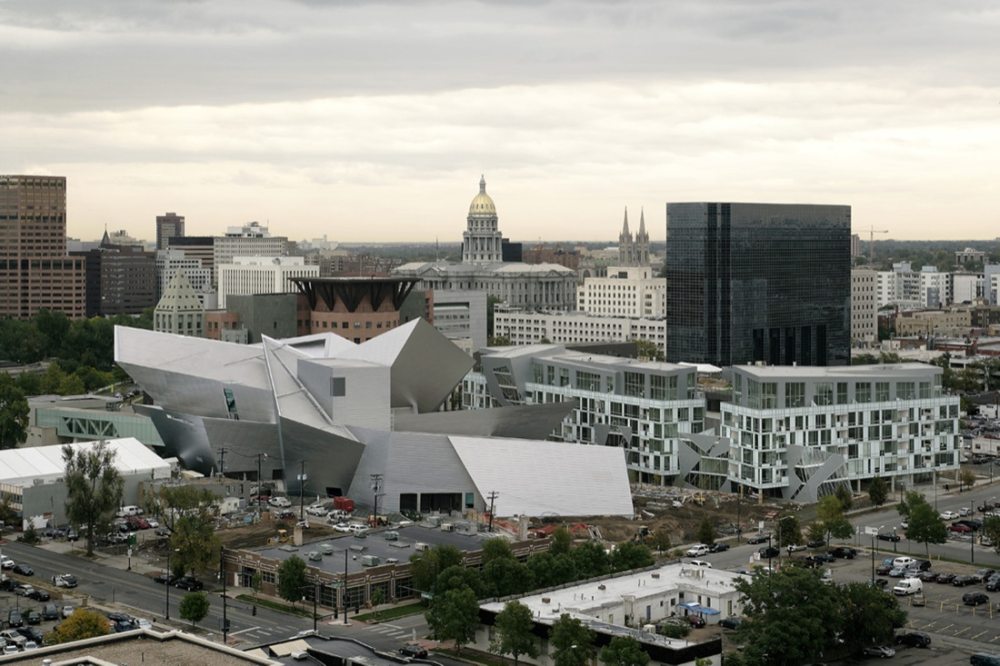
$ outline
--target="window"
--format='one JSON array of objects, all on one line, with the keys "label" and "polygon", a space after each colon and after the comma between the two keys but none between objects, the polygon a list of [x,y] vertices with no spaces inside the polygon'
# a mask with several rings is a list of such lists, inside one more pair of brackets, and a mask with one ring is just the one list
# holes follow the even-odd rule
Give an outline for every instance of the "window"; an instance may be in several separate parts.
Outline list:
[{"label": "window", "polygon": [[837,404],[839,405],[848,403],[848,384],[845,382],[837,382]]},{"label": "window", "polygon": [[805,384],[802,382],[791,382],[786,384],[785,388],[786,396],[786,407],[791,408],[799,408],[805,406]]},{"label": "window", "polygon": [[344,397],[346,394],[346,379],[343,377],[331,377],[331,397]]},{"label": "window", "polygon": [[593,373],[581,371],[576,371],[576,388],[581,390],[598,391],[600,390],[600,375]]},{"label": "window", "polygon": [[913,382],[898,382],[896,389],[896,397],[899,399],[910,400],[915,398],[915,386]]},{"label": "window", "polygon": [[871,383],[865,382],[861,383],[857,383],[855,387],[855,400],[859,403],[866,403],[871,402]]},{"label": "window", "polygon": [[761,408],[766,409],[772,409],[777,407],[777,384],[773,382],[765,382],[761,384]]},{"label": "window", "polygon": [[820,406],[833,404],[833,384],[828,382],[821,382],[816,384],[816,391],[814,401],[815,404]]},{"label": "window", "polygon": [[876,402],[885,402],[889,400],[889,382],[876,382],[875,387],[875,398]]},{"label": "window", "polygon": [[641,373],[631,372],[624,372],[624,391],[626,396],[639,397],[643,397],[645,386],[645,375]]}]

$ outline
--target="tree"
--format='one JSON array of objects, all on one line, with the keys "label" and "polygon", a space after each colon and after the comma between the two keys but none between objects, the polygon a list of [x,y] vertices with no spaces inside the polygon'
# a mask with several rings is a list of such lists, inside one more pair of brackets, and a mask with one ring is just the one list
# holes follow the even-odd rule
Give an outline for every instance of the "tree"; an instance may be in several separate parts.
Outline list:
[{"label": "tree", "polygon": [[571,556],[575,564],[577,572],[580,577],[585,578],[608,574],[610,569],[609,557],[603,546],[594,540],[576,546],[571,552]]},{"label": "tree", "polygon": [[841,637],[851,654],[860,654],[865,647],[875,644],[884,644],[892,641],[895,630],[906,624],[906,613],[899,608],[898,599],[867,583],[854,582],[839,588]]},{"label": "tree", "polygon": [[646,567],[650,566],[654,563],[654,559],[649,548],[645,545],[632,542],[625,542],[615,546],[611,554],[611,563],[614,571],[622,571]]},{"label": "tree", "polygon": [[654,531],[652,535],[651,543],[656,549],[659,554],[669,550],[672,546],[670,535],[668,531],[663,528],[659,528]]},{"label": "tree", "polygon": [[508,654],[513,657],[515,666],[519,663],[519,655],[526,655],[533,658],[538,655],[538,646],[533,632],[533,622],[531,609],[515,600],[507,603],[503,610],[496,615],[495,622],[496,637],[494,647],[495,651],[501,655]]},{"label": "tree", "polygon": [[436,579],[433,589],[433,593],[435,598],[451,590],[465,588],[471,589],[478,599],[481,595],[483,586],[481,575],[478,570],[460,565],[453,565],[441,572]]},{"label": "tree", "polygon": [[479,624],[478,605],[476,594],[467,586],[455,589],[449,589],[442,595],[436,594],[426,615],[428,624],[437,640],[454,640],[456,651],[460,653],[462,645],[469,643],[474,639],[476,630]]},{"label": "tree", "polygon": [[563,614],[552,625],[549,641],[552,648],[552,663],[556,666],[586,666],[590,663],[593,643],[593,634],[580,620],[573,618],[568,614]]},{"label": "tree", "polygon": [[307,585],[306,574],[306,562],[296,555],[292,556],[282,562],[278,569],[278,593],[284,599],[294,604],[301,599],[303,588]]},{"label": "tree", "polygon": [[913,491],[906,492],[904,501],[900,503],[898,509],[900,513],[908,518],[907,536],[910,540],[925,544],[925,552],[929,557],[929,544],[934,543],[938,544],[947,542],[947,530],[943,521],[939,515],[921,494]]},{"label": "tree", "polygon": [[1000,517],[996,516],[990,516],[985,518],[981,532],[982,536],[990,540],[996,552],[1000,555]]},{"label": "tree", "polygon": [[158,494],[149,496],[145,499],[144,506],[147,512],[159,517],[170,532],[170,546],[175,552],[174,559],[177,569],[183,573],[193,573],[207,568],[218,560],[220,544],[215,528],[212,505],[216,498],[209,490],[186,486],[162,486]]},{"label": "tree", "polygon": [[661,362],[665,360],[664,353],[662,349],[656,343],[649,340],[641,339],[635,341],[638,359]]},{"label": "tree", "polygon": [[516,559],[514,556],[509,543],[506,539],[499,537],[495,537],[483,541],[482,548],[481,562],[484,567],[494,560],[501,559],[507,559],[512,560]]},{"label": "tree", "polygon": [[745,641],[744,656],[747,663],[780,666],[793,666],[818,661],[823,651],[836,645],[840,614],[837,587],[822,584],[819,576],[811,570],[797,567],[789,567],[771,574],[737,581],[736,586],[743,596],[744,621],[736,635]]},{"label": "tree", "polygon": [[432,592],[438,574],[451,566],[463,564],[463,553],[454,546],[440,545],[420,553],[413,554],[410,559],[412,578],[414,588],[423,592]]},{"label": "tree", "polygon": [[820,522],[812,522],[808,529],[808,537],[810,541],[825,541],[827,538],[827,532],[825,526]]},{"label": "tree", "polygon": [[710,518],[706,516],[701,521],[698,532],[698,538],[700,542],[709,545],[714,544],[716,536],[716,532],[714,524]]},{"label": "tree", "polygon": [[52,632],[45,635],[44,641],[46,645],[52,645],[101,636],[109,634],[112,630],[107,618],[102,613],[84,608],[78,608],[67,618],[54,628]]},{"label": "tree", "polygon": [[599,656],[601,662],[610,666],[645,666],[649,661],[649,656],[641,649],[641,645],[632,637],[613,637],[608,645],[601,649]]},{"label": "tree", "polygon": [[802,537],[800,525],[797,517],[789,515],[781,518],[777,523],[778,543],[782,546],[798,545],[802,543]]},{"label": "tree", "polygon": [[970,490],[974,486],[976,479],[976,475],[971,469],[963,469],[959,474],[959,480],[961,485]]},{"label": "tree", "polygon": [[194,625],[206,617],[209,610],[209,601],[207,596],[204,592],[198,591],[185,594],[180,603],[179,610],[181,618],[190,621]]},{"label": "tree", "polygon": [[880,477],[876,477],[869,483],[868,494],[873,506],[880,507],[885,504],[888,498],[888,494],[889,490],[888,485],[885,480]]},{"label": "tree", "polygon": [[853,528],[843,514],[843,507],[836,495],[827,495],[822,498],[817,507],[817,514],[818,522],[822,524],[827,542],[831,538],[845,539],[853,536]]},{"label": "tree", "polygon": [[513,558],[498,558],[494,559],[484,566],[482,572],[483,590],[485,595],[493,597],[502,597],[514,594],[519,594],[532,589],[533,585],[531,570],[527,566]]},{"label": "tree", "polygon": [[850,490],[844,485],[838,485],[834,494],[840,503],[843,511],[845,512],[850,510],[853,504],[853,496]]},{"label": "tree", "polygon": [[72,445],[65,445],[62,450],[65,467],[65,483],[67,491],[66,511],[69,521],[83,529],[87,538],[87,555],[93,555],[95,533],[99,527],[106,528],[120,505],[123,493],[124,482],[115,464],[115,451],[108,448],[103,440],[89,447],[81,446],[75,450]]},{"label": "tree", "polygon": [[0,374],[0,449],[14,448],[25,441],[27,434],[29,407],[24,394],[15,381],[10,375],[5,372]]},{"label": "tree", "polygon": [[549,552],[554,555],[569,553],[572,546],[572,536],[569,531],[565,526],[561,526],[552,533]]}]

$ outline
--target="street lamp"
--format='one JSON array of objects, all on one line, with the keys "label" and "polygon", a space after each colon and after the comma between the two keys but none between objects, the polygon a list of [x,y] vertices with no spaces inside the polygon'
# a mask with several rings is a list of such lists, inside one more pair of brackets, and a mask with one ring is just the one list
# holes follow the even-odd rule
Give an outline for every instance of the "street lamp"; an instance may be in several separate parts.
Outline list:
[{"label": "street lamp", "polygon": [[167,572],[164,580],[165,590],[165,596],[166,600],[165,605],[165,619],[170,621],[170,608],[169,591],[171,586],[172,572],[170,564],[170,560],[172,552],[179,552],[179,548],[168,548],[167,553]]}]

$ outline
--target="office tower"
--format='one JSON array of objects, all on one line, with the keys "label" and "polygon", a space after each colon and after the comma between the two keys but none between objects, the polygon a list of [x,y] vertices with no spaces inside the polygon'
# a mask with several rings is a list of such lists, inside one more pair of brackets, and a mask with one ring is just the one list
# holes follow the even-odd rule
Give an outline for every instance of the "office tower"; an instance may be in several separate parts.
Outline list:
[{"label": "office tower", "polygon": [[850,206],[724,203],[668,203],[667,208],[667,354],[670,361],[700,362],[726,366],[757,362],[775,365],[841,365],[849,363],[851,315]]},{"label": "office tower", "polygon": [[288,255],[287,247],[288,243],[287,237],[281,236],[272,236],[267,227],[255,221],[245,225],[228,227],[225,236],[215,237],[213,250],[214,258],[214,265],[218,267],[227,264],[232,264],[234,257],[243,256],[266,257],[276,257]]},{"label": "office tower", "polygon": [[171,238],[184,236],[185,217],[172,212],[168,212],[163,215],[156,216],[156,246],[157,250],[162,250],[168,247],[168,240]]},{"label": "office tower", "polygon": [[853,269],[851,273],[852,283],[852,297],[851,308],[852,326],[851,330],[852,344],[856,346],[874,345],[878,338],[877,272],[870,269]]},{"label": "office tower", "polygon": [[68,257],[66,249],[66,181],[65,177],[4,175],[0,179],[0,317],[29,318],[42,309],[64,312],[70,318],[82,318],[85,313],[85,279],[84,260],[79,257]]},{"label": "office tower", "polygon": [[315,265],[306,265],[303,257],[268,257],[238,256],[232,258],[231,263],[217,265],[218,297],[218,305],[221,309],[226,307],[228,297],[232,295],[251,295],[295,292],[296,288],[290,279],[297,277],[319,277],[319,267]]},{"label": "office tower", "polygon": [[141,314],[145,309],[156,306],[156,260],[154,254],[142,251],[140,246],[115,244],[109,234],[105,232],[99,248],[81,252],[70,252],[70,256],[83,258],[86,272],[86,317],[126,314]]}]

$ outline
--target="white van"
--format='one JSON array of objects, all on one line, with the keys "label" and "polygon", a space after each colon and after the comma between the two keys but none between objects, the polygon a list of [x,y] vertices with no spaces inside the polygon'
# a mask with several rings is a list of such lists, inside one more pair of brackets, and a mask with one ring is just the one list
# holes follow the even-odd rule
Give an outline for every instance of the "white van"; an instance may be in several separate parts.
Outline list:
[{"label": "white van", "polygon": [[916,562],[914,558],[906,556],[902,556],[894,559],[893,562],[893,566],[896,567],[904,568]]},{"label": "white van", "polygon": [[118,513],[117,512],[117,517],[122,518],[126,517],[137,516],[141,514],[142,510],[137,506],[131,505],[127,505],[122,507]]},{"label": "white van", "polygon": [[922,592],[922,581],[917,578],[903,578],[893,588],[893,593],[898,596],[906,596],[916,594]]}]

